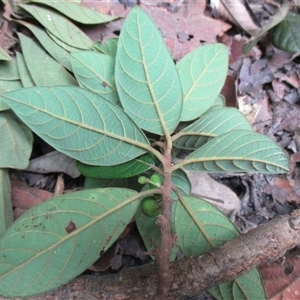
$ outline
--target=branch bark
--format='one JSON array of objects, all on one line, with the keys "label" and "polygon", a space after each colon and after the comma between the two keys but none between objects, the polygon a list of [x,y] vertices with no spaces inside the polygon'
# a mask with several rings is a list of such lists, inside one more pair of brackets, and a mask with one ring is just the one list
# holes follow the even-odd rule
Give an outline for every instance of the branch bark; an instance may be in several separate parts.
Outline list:
[{"label": "branch bark", "polygon": [[[282,256],[285,252],[300,243],[300,210],[295,210],[292,214],[278,217],[267,223],[258,227],[247,233],[227,242],[223,245],[201,256],[190,257],[186,257],[170,264],[170,275],[172,284],[168,299],[184,299],[187,297],[195,297],[205,290],[215,285],[223,282],[232,280],[238,276],[241,275],[267,261],[275,260]],[[67,285],[45,294],[41,296],[31,298],[32,300],[67,299],[71,299],[76,296],[79,299],[92,299],[121,300],[130,299],[134,300],[143,299],[153,299],[156,293],[157,275],[157,265],[153,263],[141,267],[124,269],[120,273],[112,275],[106,276],[93,275],[89,276],[81,276],[71,282]]]}]

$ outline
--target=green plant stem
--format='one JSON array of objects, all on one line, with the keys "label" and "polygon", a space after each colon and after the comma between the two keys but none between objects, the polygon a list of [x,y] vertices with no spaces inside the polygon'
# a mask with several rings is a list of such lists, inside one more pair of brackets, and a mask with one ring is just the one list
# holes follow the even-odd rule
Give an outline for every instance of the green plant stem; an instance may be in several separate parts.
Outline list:
[{"label": "green plant stem", "polygon": [[161,189],[162,190],[163,208],[162,215],[158,215],[157,222],[161,235],[161,243],[160,247],[156,248],[156,258],[158,265],[158,272],[159,276],[157,290],[156,300],[166,299],[171,285],[171,277],[169,273],[170,257],[171,251],[176,241],[176,236],[172,235],[170,223],[171,213],[172,200],[171,195],[172,183],[171,179],[172,171],[171,154],[165,154],[163,159],[165,159],[163,164],[164,170],[164,184]]}]

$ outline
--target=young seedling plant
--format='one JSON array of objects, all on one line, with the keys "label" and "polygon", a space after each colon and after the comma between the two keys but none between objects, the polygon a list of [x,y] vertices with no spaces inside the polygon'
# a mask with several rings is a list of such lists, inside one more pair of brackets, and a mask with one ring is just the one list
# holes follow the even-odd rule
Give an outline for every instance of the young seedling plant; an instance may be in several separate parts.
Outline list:
[{"label": "young seedling plant", "polygon": [[[191,185],[184,170],[210,173],[227,172],[284,173],[288,171],[288,160],[284,151],[270,139],[253,131],[247,120],[237,109],[224,107],[224,102],[219,93],[226,78],[228,66],[228,55],[226,46],[219,44],[205,45],[188,54],[175,65],[159,31],[150,19],[139,7],[134,7],[127,17],[117,42],[109,44],[106,54],[95,51],[79,51],[71,53],[71,67],[79,85],[25,88],[3,94],[0,102],[9,106],[22,122],[49,144],[59,151],[77,160],[78,169],[86,178],[84,190],[53,198],[31,209],[10,226],[0,240],[0,294],[7,297],[25,297],[45,292],[66,283],[80,274],[97,260],[118,238],[129,222],[134,218],[146,246],[158,265],[157,299],[166,299],[172,279],[168,272],[170,260],[175,260],[179,253],[190,256],[199,255],[239,235],[238,230],[224,214],[204,200],[191,194]],[[219,300],[229,289],[237,295],[242,295],[248,299],[266,299],[259,272],[255,269],[231,283],[220,285],[210,290]],[[187,155],[180,161],[176,155],[183,150]]]}]

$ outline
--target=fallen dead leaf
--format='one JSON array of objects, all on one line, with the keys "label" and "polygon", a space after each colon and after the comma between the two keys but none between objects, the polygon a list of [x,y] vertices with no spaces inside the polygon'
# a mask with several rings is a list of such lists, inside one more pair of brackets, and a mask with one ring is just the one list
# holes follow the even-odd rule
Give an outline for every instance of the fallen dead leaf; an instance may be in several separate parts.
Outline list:
[{"label": "fallen dead leaf", "polygon": [[276,79],[272,81],[272,87],[276,95],[282,100],[284,97],[286,89],[287,91],[287,87],[286,83],[279,81],[281,80]]},{"label": "fallen dead leaf", "polygon": [[27,210],[44,201],[47,200],[53,196],[53,194],[45,190],[40,189],[31,187],[28,187],[25,183],[16,181],[11,181],[12,193],[12,203],[13,207]]},{"label": "fallen dead leaf", "polygon": [[58,196],[63,194],[64,190],[64,183],[63,174],[59,174],[57,177],[57,179],[54,192],[54,196]]},{"label": "fallen dead leaf", "polygon": [[277,200],[280,203],[285,203],[286,201],[300,203],[300,179],[298,178],[293,179],[286,177],[272,177],[268,178],[268,184],[263,191],[267,194],[272,195],[273,199]]},{"label": "fallen dead leaf", "polygon": [[31,172],[44,174],[51,173],[64,173],[74,178],[79,177],[80,173],[76,166],[76,160],[73,159],[57,151],[53,151],[37,158],[31,160],[28,166],[25,170]]},{"label": "fallen dead leaf", "polygon": [[278,261],[269,263],[263,265],[259,267],[262,277],[266,293],[269,300],[280,300],[284,299],[289,300],[300,299],[300,256],[296,253],[283,258]]},{"label": "fallen dead leaf", "polygon": [[[239,213],[241,208],[240,204],[240,200],[234,192],[226,186],[217,182],[207,174],[198,172],[184,170],[189,178],[191,184],[192,190],[191,189],[192,194],[199,196],[219,209],[229,217],[232,213]],[[205,196],[210,197],[205,199]],[[217,200],[212,200],[211,198],[215,199]]]},{"label": "fallen dead leaf", "polygon": [[[213,43],[217,42],[217,37],[231,28],[231,25],[220,20],[216,20],[205,15],[204,12],[206,5],[206,1],[190,1],[186,3],[182,2],[175,10],[167,9],[171,7],[163,5],[159,1],[140,5],[141,7],[152,19],[161,32],[165,42],[174,60],[180,60],[183,56],[205,43]],[[105,41],[105,38],[116,37],[121,30],[125,18],[129,12],[131,8],[126,8],[123,4],[116,4],[107,5],[104,10],[114,16],[119,16],[124,18],[104,25],[95,26],[83,29],[92,39]],[[87,0],[85,5],[89,5]],[[98,7],[94,3],[93,6]]]}]

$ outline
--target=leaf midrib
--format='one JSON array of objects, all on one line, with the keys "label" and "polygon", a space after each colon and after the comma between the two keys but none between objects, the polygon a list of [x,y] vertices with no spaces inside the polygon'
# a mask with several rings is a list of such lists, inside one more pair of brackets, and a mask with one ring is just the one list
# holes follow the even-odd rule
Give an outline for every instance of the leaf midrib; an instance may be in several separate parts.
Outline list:
[{"label": "leaf midrib", "polygon": [[[83,128],[103,135],[117,140],[122,141],[131,145],[133,145],[149,151],[149,144],[144,144],[135,140],[106,131],[84,124],[65,118],[58,115],[50,112],[44,109],[38,108],[27,103],[26,106],[27,106],[35,110],[46,114],[54,118],[76,126],[80,128]],[[24,103],[13,98],[10,98],[6,96],[6,98],[7,98],[13,101],[22,105],[26,105]]]},{"label": "leaf midrib", "polygon": [[195,87],[202,78],[206,73],[207,70],[212,63],[215,62],[215,59],[221,51],[220,49],[214,56],[213,59],[211,59],[209,63],[205,65],[205,67],[202,71],[201,73],[193,83],[189,90],[186,94],[183,100],[185,102],[189,97],[189,96],[194,89]]},{"label": "leaf midrib", "polygon": [[164,123],[163,113],[162,115],[159,105],[158,107],[158,102],[156,98],[155,93],[152,86],[149,74],[146,67],[147,67],[147,65],[145,59],[144,47],[143,46],[141,43],[141,25],[139,22],[138,14],[139,12],[137,10],[137,21],[138,27],[137,25],[138,30],[138,34],[139,36],[138,41],[140,46],[142,59],[143,63],[143,67],[148,85],[151,96],[151,97],[153,100],[154,107],[157,113],[159,119],[165,136],[169,136],[170,135],[165,122]]}]

